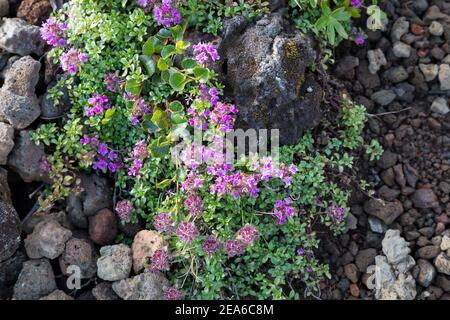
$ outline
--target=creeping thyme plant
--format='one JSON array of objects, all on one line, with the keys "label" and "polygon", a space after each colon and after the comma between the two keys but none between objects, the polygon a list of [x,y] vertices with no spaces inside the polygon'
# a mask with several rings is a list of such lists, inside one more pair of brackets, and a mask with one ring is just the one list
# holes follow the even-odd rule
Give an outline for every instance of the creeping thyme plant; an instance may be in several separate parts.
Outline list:
[{"label": "creeping thyme plant", "polygon": [[[236,1],[236,6],[227,8],[227,1],[216,6],[193,0],[72,0],[42,27],[42,35],[53,48],[49,55],[69,77],[62,78],[56,88],[66,87],[70,95],[72,106],[66,117],[39,127],[33,135],[35,142],[44,144],[50,154],[43,165],[54,183],[41,197],[41,211],[51,210],[52,204],[65,198],[69,192],[80,192],[75,173],[80,171],[106,175],[115,181],[114,207],[122,223],[133,223],[144,219],[146,228],[160,232],[168,243],[167,248],[156,251],[146,267],[146,272],[164,272],[173,285],[167,292],[167,299],[191,298],[195,299],[242,298],[274,299],[300,298],[300,292],[316,293],[320,280],[330,276],[327,265],[320,262],[316,256],[319,245],[317,231],[327,229],[336,235],[344,230],[349,193],[334,177],[351,169],[353,165],[353,152],[361,148],[364,143],[361,134],[366,118],[365,109],[346,98],[341,99],[340,124],[325,148],[318,149],[312,133],[308,131],[296,146],[283,146],[279,153],[279,166],[272,157],[245,157],[235,161],[228,161],[226,155],[234,152],[233,148],[222,143],[224,135],[233,129],[239,108],[222,97],[222,87],[210,65],[220,59],[216,46],[208,43],[190,44],[183,39],[186,28],[203,26],[208,31],[217,32],[219,25],[205,25],[210,15],[218,19],[241,12],[250,18],[268,5],[262,1]],[[203,134],[203,144],[184,138],[194,132]],[[52,94],[57,101],[59,96],[57,90]],[[118,240],[130,242],[121,235]],[[186,53],[191,46],[192,57]]]}]

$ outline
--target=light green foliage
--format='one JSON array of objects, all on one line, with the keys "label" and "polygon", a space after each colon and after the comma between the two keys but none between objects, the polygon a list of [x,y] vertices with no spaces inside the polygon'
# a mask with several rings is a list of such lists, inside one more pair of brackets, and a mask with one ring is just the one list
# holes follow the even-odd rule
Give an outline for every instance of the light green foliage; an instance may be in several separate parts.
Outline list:
[{"label": "light green foliage", "polygon": [[189,26],[199,29],[210,34],[217,35],[221,28],[224,19],[232,17],[236,15],[242,15],[249,19],[253,19],[261,14],[270,12],[268,11],[269,2],[264,0],[216,0],[212,1],[196,0],[187,0],[185,5],[183,6],[182,15],[187,18]]},{"label": "light green foliage", "polygon": [[370,161],[378,160],[380,159],[382,155],[384,150],[378,140],[373,139],[370,144],[366,147],[366,153],[369,157]]}]

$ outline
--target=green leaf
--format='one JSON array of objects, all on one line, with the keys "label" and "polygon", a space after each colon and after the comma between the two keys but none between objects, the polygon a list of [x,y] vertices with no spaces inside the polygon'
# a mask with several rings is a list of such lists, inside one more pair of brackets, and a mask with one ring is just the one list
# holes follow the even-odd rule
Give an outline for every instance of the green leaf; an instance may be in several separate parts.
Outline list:
[{"label": "green leaf", "polygon": [[184,32],[183,28],[179,25],[177,25],[171,28],[171,34],[173,38],[175,41],[179,41],[183,39]]},{"label": "green leaf", "polygon": [[331,45],[333,45],[335,44],[335,40],[336,34],[335,36],[335,31],[334,27],[330,24],[327,27],[327,36],[329,41]]},{"label": "green leaf", "polygon": [[172,101],[169,105],[169,109],[170,111],[175,113],[176,112],[180,112],[184,110],[184,108],[183,104],[179,101]]},{"label": "green leaf", "polygon": [[178,125],[187,122],[187,120],[184,114],[185,113],[173,113],[171,116],[171,120],[173,124]]},{"label": "green leaf", "polygon": [[161,52],[161,55],[163,59],[169,58],[176,53],[176,51],[175,46],[171,45],[167,45],[166,47],[165,45]]},{"label": "green leaf", "polygon": [[350,20],[351,16],[349,12],[346,10],[347,9],[342,7],[333,11],[331,15],[334,18],[339,21],[346,21]]},{"label": "green leaf", "polygon": [[182,73],[176,72],[172,74],[171,74],[169,79],[169,83],[173,89],[179,92],[184,90],[185,84],[186,84],[185,77]]},{"label": "green leaf", "polygon": [[116,109],[115,108],[111,108],[111,109],[106,110],[105,115],[105,119],[109,119],[112,118],[112,117],[115,113]]},{"label": "green leaf", "polygon": [[146,55],[142,55],[141,54],[140,59],[144,66],[147,72],[147,74],[150,78],[156,71],[156,66],[155,62],[152,57]]},{"label": "green leaf", "polygon": [[322,10],[325,15],[329,15],[331,13],[331,9],[329,7],[328,1],[322,0],[320,4],[321,4],[321,8]]},{"label": "green leaf", "polygon": [[185,58],[184,60],[183,58],[182,65],[183,69],[192,69],[196,67],[197,65],[197,63],[195,59],[191,58]]},{"label": "green leaf", "polygon": [[151,120],[155,125],[161,129],[165,129],[169,127],[169,122],[168,117],[166,112],[159,108],[155,108],[152,116]]},{"label": "green leaf", "polygon": [[348,9],[350,14],[351,14],[352,18],[353,18],[357,19],[361,17],[361,15],[358,9],[357,9],[353,7],[349,7]]},{"label": "green leaf", "polygon": [[158,138],[160,139],[156,139],[152,141],[149,147],[151,155],[154,157],[158,157],[159,158],[163,157],[169,153],[170,149],[170,142],[163,142],[161,138],[163,137]]},{"label": "green leaf", "polygon": [[316,24],[316,28],[320,30],[324,29],[326,26],[329,20],[329,17],[327,16],[323,16],[317,20]]},{"label": "green leaf", "polygon": [[167,70],[163,71],[161,74],[161,78],[163,82],[164,80],[164,83],[168,83],[170,78],[170,72]]},{"label": "green leaf", "polygon": [[180,54],[184,53],[185,50],[189,48],[190,44],[189,42],[186,42],[182,40],[178,40],[176,44],[176,50],[178,54]]},{"label": "green leaf", "polygon": [[156,184],[156,188],[159,189],[164,189],[170,185],[172,183],[174,179],[173,178],[171,179],[166,179]]},{"label": "green leaf", "polygon": [[198,78],[204,82],[208,81],[209,77],[209,73],[208,69],[198,66],[199,67],[195,67],[193,70],[195,77]]},{"label": "green leaf", "polygon": [[161,42],[158,38],[154,37],[150,37],[145,43],[143,46],[143,53],[146,55],[150,56],[156,53],[160,53],[162,49],[163,46]]},{"label": "green leaf", "polygon": [[141,83],[134,79],[130,79],[126,81],[125,88],[126,92],[136,95],[138,95],[141,93],[142,85]]},{"label": "green leaf", "polygon": [[169,70],[171,63],[170,59],[168,59],[160,58],[157,63],[158,70],[163,71]]},{"label": "green leaf", "polygon": [[337,32],[342,38],[347,39],[348,37],[348,35],[341,23],[335,20],[333,22],[333,26]]},{"label": "green leaf", "polygon": [[168,29],[162,28],[164,29],[160,29],[156,35],[157,38],[161,40],[165,40],[169,39],[172,35],[172,31]]}]

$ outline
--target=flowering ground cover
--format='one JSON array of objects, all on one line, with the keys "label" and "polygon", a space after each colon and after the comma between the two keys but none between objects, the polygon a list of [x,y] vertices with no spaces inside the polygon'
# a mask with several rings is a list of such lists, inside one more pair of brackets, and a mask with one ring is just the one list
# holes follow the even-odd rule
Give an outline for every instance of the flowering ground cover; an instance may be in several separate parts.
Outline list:
[{"label": "flowering ground cover", "polygon": [[[363,141],[362,132],[367,116],[365,108],[343,93],[325,92],[322,107],[324,115],[317,129],[306,130],[297,144],[281,146],[276,154],[259,155],[251,154],[234,160],[236,147],[225,142],[226,136],[237,128],[240,107],[228,98],[217,67],[221,62],[220,49],[214,41],[189,42],[188,35],[196,29],[216,36],[226,19],[242,14],[249,22],[270,11],[270,3],[259,1],[238,1],[232,6],[226,1],[217,4],[191,0],[71,0],[41,26],[41,36],[51,48],[49,56],[65,75],[50,92],[56,106],[61,99],[63,87],[70,94],[71,108],[62,118],[40,125],[32,135],[33,142],[45,146],[47,157],[40,163],[52,182],[39,199],[39,211],[49,213],[72,193],[84,193],[78,173],[95,174],[107,177],[114,183],[113,207],[122,225],[144,223],[146,229],[157,231],[165,244],[154,251],[144,266],[144,273],[162,273],[171,284],[165,293],[167,299],[218,299],[222,298],[293,299],[318,294],[321,280],[331,276],[327,263],[318,257],[319,234],[337,235],[345,231],[351,187],[342,177],[356,177],[355,157],[365,152],[375,161],[383,151],[376,141]],[[375,4],[367,7],[360,1],[336,1],[292,0],[284,17],[303,32],[313,34],[323,53],[316,58],[320,65],[309,66],[309,72],[319,74],[329,65],[333,48],[343,40],[351,39],[357,45],[364,45],[365,36],[352,20],[369,15],[368,24],[375,29],[382,27],[386,16]],[[116,239],[117,243],[129,244],[134,240],[121,233]],[[193,139],[193,135],[202,135],[202,140]]]}]

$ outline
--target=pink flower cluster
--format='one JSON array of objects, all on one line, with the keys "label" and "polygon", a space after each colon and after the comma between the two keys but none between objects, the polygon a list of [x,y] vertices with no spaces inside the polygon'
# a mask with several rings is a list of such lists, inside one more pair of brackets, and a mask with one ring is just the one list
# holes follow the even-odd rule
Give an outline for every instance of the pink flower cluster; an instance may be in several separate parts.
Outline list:
[{"label": "pink flower cluster", "polygon": [[339,223],[342,222],[344,216],[346,211],[346,209],[342,207],[338,207],[336,204],[332,204],[327,210],[328,215],[332,218],[335,223]]},{"label": "pink flower cluster", "polygon": [[132,166],[129,168],[128,173],[129,176],[134,176],[134,177],[138,175],[143,165],[143,161],[148,158],[149,154],[148,147],[145,141],[143,140],[137,143],[134,148],[131,154],[133,162]]},{"label": "pink flower cluster", "polygon": [[178,0],[162,0],[161,4],[155,4],[153,12],[153,16],[156,21],[158,25],[162,25],[167,28],[180,24],[181,20],[181,15],[177,7]]},{"label": "pink flower cluster", "polygon": [[63,70],[68,72],[72,74],[76,74],[78,71],[79,66],[83,63],[87,62],[87,55],[76,49],[70,49],[70,50],[66,52],[61,55],[60,60],[61,66]]},{"label": "pink flower cluster", "polygon": [[233,240],[226,240],[225,245],[225,249],[227,253],[229,258],[243,254],[245,252],[245,248],[244,247],[240,241],[236,239],[231,239]]},{"label": "pink flower cluster", "polygon": [[181,184],[181,189],[184,191],[191,191],[202,188],[204,183],[204,179],[193,172],[191,172],[187,175],[187,179],[183,182]]},{"label": "pink flower cluster", "polygon": [[214,86],[208,89],[206,85],[204,84],[199,85],[200,91],[201,94],[200,99],[204,101],[209,101],[212,106],[216,106],[219,101],[220,101],[219,92],[217,88],[215,87]]},{"label": "pink flower cluster", "polygon": [[194,142],[186,146],[181,152],[179,158],[183,164],[186,168],[193,171],[198,170],[201,164],[219,165],[224,163],[225,159],[223,146],[224,144],[223,140],[217,137],[207,146]]},{"label": "pink flower cluster", "polygon": [[116,205],[115,210],[117,213],[121,221],[128,222],[129,222],[133,210],[133,206],[131,202],[128,200],[120,200]]},{"label": "pink flower cluster", "polygon": [[145,100],[142,98],[129,93],[125,93],[124,98],[125,100],[133,102],[134,104],[133,108],[131,109],[131,113],[130,120],[133,126],[137,126],[144,115],[150,114],[152,112],[152,108],[146,104]]},{"label": "pink flower cluster", "polygon": [[88,117],[92,117],[96,115],[101,114],[106,110],[111,108],[111,104],[110,104],[107,96],[105,95],[94,94],[88,101],[88,104],[91,106],[86,109],[86,114]]},{"label": "pink flower cluster", "polygon": [[232,131],[237,116],[238,110],[235,105],[220,102],[219,93],[216,87],[207,88],[205,84],[200,84],[199,99],[205,102],[209,102],[213,108],[211,109],[207,108],[200,111],[192,106],[187,109],[187,113],[189,117],[188,121],[191,127],[203,130],[208,130],[208,123],[217,126],[221,131],[226,133]]},{"label": "pink flower cluster", "polygon": [[68,28],[66,23],[58,23],[55,17],[51,17],[43,23],[40,29],[41,36],[47,43],[53,47],[58,47],[58,46],[62,47],[66,46],[67,42],[64,35]]},{"label": "pink flower cluster", "polygon": [[197,62],[201,65],[203,65],[207,63],[211,63],[219,60],[220,58],[219,54],[218,54],[216,46],[210,43],[199,43],[193,46],[195,58]]},{"label": "pink flower cluster", "polygon": [[47,156],[43,156],[40,160],[39,164],[40,172],[44,174],[45,174],[49,173],[51,169],[51,165],[49,161],[48,160]]},{"label": "pink flower cluster", "polygon": [[259,161],[252,166],[253,172],[246,173],[239,170],[234,170],[231,163],[226,161],[230,155],[231,151],[224,148],[224,144],[223,139],[215,138],[210,145],[206,146],[193,143],[184,149],[180,154],[180,158],[185,168],[190,170],[187,178],[182,184],[183,191],[191,191],[203,187],[204,180],[198,172],[202,163],[207,164],[207,174],[214,178],[210,188],[210,193],[222,196],[229,194],[236,198],[240,197],[247,194],[253,197],[257,196],[259,192],[258,183],[275,178],[281,179],[287,188],[291,183],[293,176],[297,171],[297,167],[294,165],[287,166],[283,164],[279,167],[276,166],[271,158],[265,158]]},{"label": "pink flower cluster", "polygon": [[91,137],[85,136],[79,140],[81,144],[92,148],[94,153],[94,158],[92,168],[95,170],[107,171],[108,169],[111,173],[115,173],[118,170],[124,167],[124,165],[119,159],[118,152],[110,149],[105,143],[101,143],[97,136]]},{"label": "pink flower cluster", "polygon": [[184,297],[184,293],[177,288],[175,287],[171,287],[169,288],[168,288],[165,294],[167,300],[182,300]]},{"label": "pink flower cluster", "polygon": [[214,254],[217,251],[222,248],[222,244],[215,235],[211,235],[205,240],[204,240],[202,248],[205,253],[210,256]]},{"label": "pink flower cluster", "polygon": [[125,83],[125,80],[121,79],[119,76],[119,72],[117,71],[115,72],[106,74],[104,79],[104,83],[106,87],[109,91],[117,93],[120,92],[123,87]]},{"label": "pink flower cluster", "polygon": [[151,259],[151,264],[149,268],[149,271],[165,271],[170,269],[170,257],[166,249],[160,249],[155,251]]},{"label": "pink flower cluster", "polygon": [[289,197],[282,200],[277,200],[275,204],[274,213],[275,216],[278,220],[278,224],[282,225],[286,223],[288,218],[294,216],[295,214],[295,210],[293,206],[292,207],[293,201],[290,197]]},{"label": "pink flower cluster", "polygon": [[219,126],[220,130],[226,133],[231,132],[233,129],[235,121],[237,117],[238,110],[235,105],[219,102],[218,102],[210,114],[209,117],[212,123]]},{"label": "pink flower cluster", "polygon": [[194,222],[182,221],[184,222],[180,223],[177,229],[176,233],[180,240],[188,244],[191,244],[193,240],[199,236],[199,233],[197,227]]},{"label": "pink flower cluster", "polygon": [[191,216],[195,217],[200,215],[203,211],[204,210],[203,203],[202,199],[196,194],[192,192],[190,193],[189,193],[184,202],[184,206]]},{"label": "pink flower cluster", "polygon": [[248,246],[250,245],[259,238],[259,234],[258,230],[254,226],[247,224],[239,230],[236,237],[243,245]]},{"label": "pink flower cluster", "polygon": [[298,169],[295,165],[291,164],[288,168],[285,164],[281,164],[279,168],[273,163],[273,159],[269,157],[266,157],[261,160],[262,161],[255,164],[252,169],[259,172],[263,181],[267,181],[273,178],[278,178],[282,180],[286,187],[291,185],[293,174],[297,173]]},{"label": "pink flower cluster", "polygon": [[248,194],[252,196],[252,197],[256,197],[259,191],[258,184],[260,182],[259,175],[255,174],[247,174],[237,170],[228,174],[223,174],[223,172],[216,176],[214,181],[210,187],[210,191],[212,194],[217,193],[220,197],[228,194],[232,195],[236,199],[244,195]]},{"label": "pink flower cluster", "polygon": [[160,233],[165,233],[169,235],[173,233],[175,230],[175,222],[171,217],[169,213],[165,213],[163,212],[164,213],[159,213],[154,219],[154,220],[153,224],[155,229]]},{"label": "pink flower cluster", "polygon": [[225,242],[225,249],[229,257],[232,257],[243,254],[247,248],[253,244],[259,237],[259,233],[255,226],[247,224],[238,231],[235,239],[230,239]]},{"label": "pink flower cluster", "polygon": [[177,6],[178,2],[183,2],[186,0],[138,0],[137,2],[147,13],[153,5],[153,16],[156,21],[158,25],[162,25],[168,28],[177,25],[181,22],[181,16]]}]

